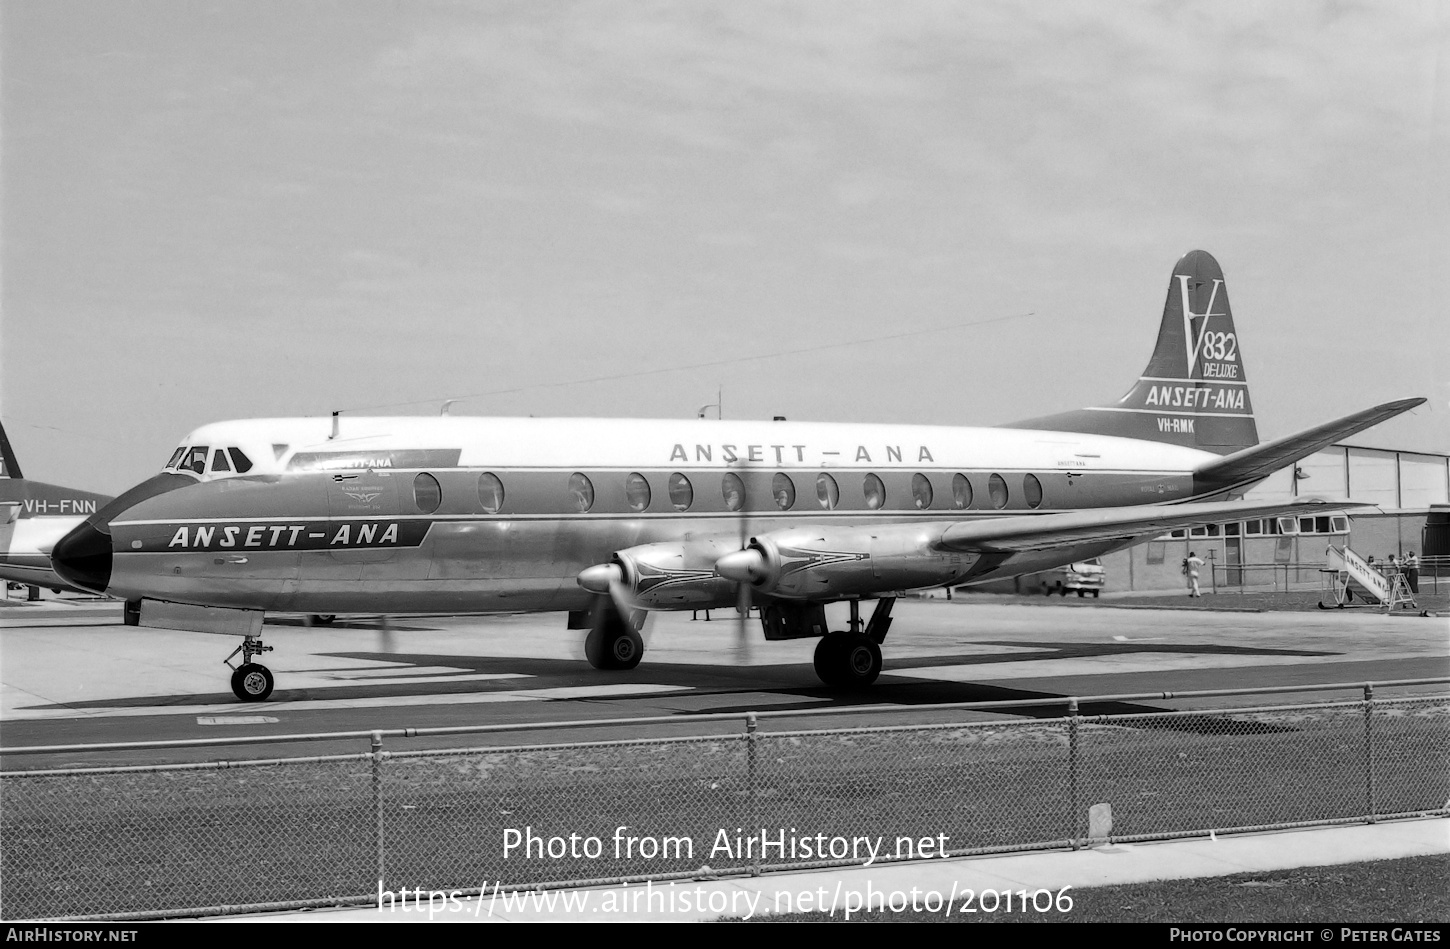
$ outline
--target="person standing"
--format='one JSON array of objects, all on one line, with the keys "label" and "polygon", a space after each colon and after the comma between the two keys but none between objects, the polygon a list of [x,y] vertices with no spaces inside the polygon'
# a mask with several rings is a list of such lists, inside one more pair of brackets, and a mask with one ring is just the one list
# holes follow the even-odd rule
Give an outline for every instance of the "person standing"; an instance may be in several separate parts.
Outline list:
[{"label": "person standing", "polygon": [[1190,551],[1187,558],[1183,560],[1183,570],[1189,591],[1188,597],[1201,597],[1201,592],[1199,586],[1199,568],[1204,565],[1205,561],[1197,557],[1196,552]]},{"label": "person standing", "polygon": [[1418,574],[1419,560],[1414,551],[1409,550],[1402,565],[1407,584],[1412,595],[1418,595]]}]

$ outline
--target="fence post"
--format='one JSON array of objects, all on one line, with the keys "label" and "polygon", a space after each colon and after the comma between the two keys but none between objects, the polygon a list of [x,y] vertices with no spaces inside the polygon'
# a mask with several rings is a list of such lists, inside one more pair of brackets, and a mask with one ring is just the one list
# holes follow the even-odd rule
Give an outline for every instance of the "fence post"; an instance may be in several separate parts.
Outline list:
[{"label": "fence post", "polygon": [[[757,804],[757,717],[755,711],[746,714],[747,762],[747,814],[745,824],[747,828],[758,825]],[[758,852],[753,858],[750,869],[751,876],[761,875]]]},{"label": "fence post", "polygon": [[1364,686],[1364,759],[1366,790],[1367,821],[1375,824],[1377,810],[1376,803],[1374,762],[1373,755],[1373,712],[1374,698],[1373,685],[1367,682]]},{"label": "fence post", "polygon": [[1069,832],[1073,850],[1080,849],[1079,841],[1085,836],[1079,833],[1081,814],[1078,766],[1079,752],[1079,706],[1076,696],[1068,698],[1069,778],[1070,815]]},{"label": "fence post", "polygon": [[372,760],[371,769],[372,791],[374,818],[374,831],[376,854],[376,865],[379,893],[383,892],[385,871],[382,784],[381,768],[384,757],[382,749],[382,732],[374,730],[371,735]]}]

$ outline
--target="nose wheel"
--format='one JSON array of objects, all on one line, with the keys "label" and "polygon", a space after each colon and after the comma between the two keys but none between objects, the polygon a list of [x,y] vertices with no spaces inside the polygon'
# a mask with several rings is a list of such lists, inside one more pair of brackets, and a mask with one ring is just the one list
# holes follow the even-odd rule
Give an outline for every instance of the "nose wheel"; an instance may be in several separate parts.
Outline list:
[{"label": "nose wheel", "polygon": [[268,668],[252,661],[252,657],[268,651],[272,651],[273,647],[264,645],[258,637],[246,636],[243,642],[223,661],[231,666],[231,659],[241,652],[243,663],[234,669],[231,679],[231,686],[235,695],[243,702],[260,702],[265,700],[272,694],[274,686],[274,676]]}]

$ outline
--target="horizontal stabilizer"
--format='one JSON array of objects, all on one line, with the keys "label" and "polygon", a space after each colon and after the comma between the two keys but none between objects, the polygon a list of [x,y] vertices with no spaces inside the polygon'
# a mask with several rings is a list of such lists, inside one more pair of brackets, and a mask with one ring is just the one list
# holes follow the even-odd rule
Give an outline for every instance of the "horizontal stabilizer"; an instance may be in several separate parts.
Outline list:
[{"label": "horizontal stabilizer", "polygon": [[1194,471],[1194,495],[1212,494],[1253,483],[1330,445],[1425,403],[1425,398],[1413,398],[1386,403],[1294,434],[1240,450],[1209,462]]},{"label": "horizontal stabilizer", "polygon": [[1368,507],[1344,502],[1331,502],[1318,499],[1302,499],[1290,502],[1257,502],[1237,501],[1122,507],[1057,514],[998,517],[948,526],[937,543],[942,549],[965,552],[1017,552],[1041,550],[1062,546],[1150,537],[1172,530],[1226,521],[1296,515],[1317,514]]}]

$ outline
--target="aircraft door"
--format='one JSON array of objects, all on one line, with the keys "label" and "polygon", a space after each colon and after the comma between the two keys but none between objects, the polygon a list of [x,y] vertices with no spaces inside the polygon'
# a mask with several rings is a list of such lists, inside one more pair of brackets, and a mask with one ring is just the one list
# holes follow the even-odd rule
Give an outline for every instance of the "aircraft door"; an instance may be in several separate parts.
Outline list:
[{"label": "aircraft door", "polygon": [[1225,551],[1226,583],[1232,586],[1241,586],[1243,582],[1241,539],[1237,537],[1230,537],[1225,540],[1226,547]]},{"label": "aircraft door", "polygon": [[395,524],[398,511],[396,482],[406,476],[389,471],[366,469],[332,473],[327,482],[329,516],[333,519],[329,529],[328,555],[334,563],[358,568],[343,570],[352,578],[360,577],[362,564],[387,562],[397,556],[397,546],[377,544],[377,539],[385,535],[388,525]]}]

